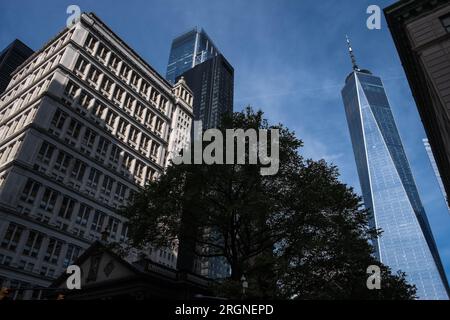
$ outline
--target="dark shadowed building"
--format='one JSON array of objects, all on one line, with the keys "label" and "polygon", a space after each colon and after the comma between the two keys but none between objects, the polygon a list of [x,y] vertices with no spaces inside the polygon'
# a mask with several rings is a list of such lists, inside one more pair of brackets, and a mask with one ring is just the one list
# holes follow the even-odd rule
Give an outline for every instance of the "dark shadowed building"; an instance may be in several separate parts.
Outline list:
[{"label": "dark shadowed building", "polygon": [[423,123],[447,194],[450,192],[450,2],[446,0],[407,0],[397,2],[384,10],[388,24],[397,48]]},{"label": "dark shadowed building", "polygon": [[0,94],[4,92],[8,85],[11,79],[11,73],[31,56],[35,52],[27,46],[22,42],[20,40],[16,39],[3,50],[0,54]]},{"label": "dark shadowed building", "polygon": [[[193,103],[194,121],[202,121],[203,129],[217,128],[221,122],[223,114],[231,114],[233,110],[234,80],[234,69],[221,53],[217,47],[203,29],[195,28],[173,39],[167,69],[166,78],[170,83],[178,82],[183,77],[187,85],[192,91],[194,99]],[[230,268],[222,258],[197,259],[192,251],[192,244],[183,237],[180,237],[180,246],[178,256],[177,267],[181,270],[191,270],[210,278],[224,278],[228,276]],[[193,129],[191,134],[193,138]]]},{"label": "dark shadowed building", "polygon": [[193,93],[194,99],[193,105],[194,113],[194,121],[202,120],[203,129],[216,128],[220,125],[221,119],[223,114],[231,114],[233,110],[234,78],[234,69],[228,62],[223,55],[219,54],[187,71],[182,75]]},{"label": "dark shadowed building", "polygon": [[64,274],[53,282],[51,288],[61,288],[61,290],[52,290],[48,296],[50,300],[59,294],[64,294],[65,299],[72,300],[85,300],[100,299],[104,300],[125,299],[198,299],[209,295],[210,280],[190,273],[179,272],[145,258],[133,263],[129,263],[111,250],[101,242],[97,241],[89,248],[73,263],[81,268],[81,290],[67,290],[66,282],[68,275]]}]

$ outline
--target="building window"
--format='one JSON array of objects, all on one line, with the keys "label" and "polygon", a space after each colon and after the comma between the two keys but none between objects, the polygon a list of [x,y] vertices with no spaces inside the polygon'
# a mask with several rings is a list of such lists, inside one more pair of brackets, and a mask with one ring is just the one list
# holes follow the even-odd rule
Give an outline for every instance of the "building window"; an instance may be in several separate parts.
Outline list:
[{"label": "building window", "polygon": [[64,174],[67,172],[67,169],[69,165],[70,161],[72,157],[68,154],[62,151],[59,151],[54,167],[54,169]]},{"label": "building window", "polygon": [[97,40],[91,35],[89,35],[86,42],[86,47],[90,52],[94,52],[93,51],[97,42]]},{"label": "building window", "polygon": [[72,119],[68,128],[67,133],[71,138],[76,139],[78,138],[82,125],[81,123],[73,119]]},{"label": "building window", "polygon": [[59,110],[58,109],[55,113],[51,123],[55,128],[61,130],[67,117],[67,114]]},{"label": "building window", "polygon": [[153,88],[150,95],[150,99],[154,102],[156,103],[158,99],[159,95],[159,92],[154,89]]},{"label": "building window", "polygon": [[124,200],[127,189],[127,187],[121,183],[117,183],[116,189],[115,190],[114,199],[118,201],[122,201]]},{"label": "building window", "polygon": [[44,257],[44,261],[54,264],[57,264],[61,251],[62,246],[62,242],[53,238],[50,238],[47,248],[46,253]]},{"label": "building window", "polygon": [[146,154],[150,145],[150,141],[151,141],[149,137],[145,135],[142,135],[141,138],[140,145],[140,149],[142,153]]},{"label": "building window", "polygon": [[450,33],[450,14],[448,14],[440,18],[442,24],[444,28],[447,32],[448,33]]},{"label": "building window", "polygon": [[87,167],[85,163],[80,160],[77,159],[74,164],[71,175],[71,179],[72,178],[80,182],[82,181],[86,168]]},{"label": "building window", "polygon": [[134,174],[138,179],[142,179],[143,178],[143,174],[145,166],[141,161],[136,161],[135,167],[134,170]]},{"label": "building window", "polygon": [[105,156],[107,152],[110,142],[106,139],[102,137],[101,137],[98,144],[97,149],[97,153],[102,156]]},{"label": "building window", "polygon": [[162,112],[165,112],[166,110],[166,108],[168,100],[165,98],[161,98],[160,100],[159,107]]},{"label": "building window", "polygon": [[1,244],[1,247],[6,249],[8,250],[15,251],[19,242],[24,229],[22,226],[17,225],[13,223],[10,223],[7,230],[5,235]]},{"label": "building window", "polygon": [[90,213],[92,209],[89,207],[83,204],[81,204],[79,209],[78,214],[76,218],[76,223],[82,226],[86,226],[89,218]]},{"label": "building window", "polygon": [[162,136],[163,127],[164,123],[163,120],[162,120],[158,118],[155,125],[155,129],[156,133],[160,136]]},{"label": "building window", "polygon": [[143,117],[144,111],[145,109],[143,105],[139,103],[137,103],[135,109],[135,115],[137,119],[141,120]]},{"label": "building window", "polygon": [[23,252],[24,255],[29,256],[36,258],[37,257],[43,241],[44,235],[38,232],[34,231],[30,231],[28,237],[27,241],[24,247]]},{"label": "building window", "polygon": [[58,216],[64,219],[70,220],[72,215],[73,210],[75,205],[75,201],[72,199],[68,197],[64,197],[59,211],[58,214]]},{"label": "building window", "polygon": [[131,114],[132,113],[132,109],[134,101],[133,97],[131,95],[127,94],[125,100],[125,111],[129,114]]},{"label": "building window", "polygon": [[18,268],[22,270],[29,271],[27,272],[32,272],[35,266],[36,265],[30,262],[25,261],[27,260],[20,260],[19,265],[18,263]]},{"label": "building window", "polygon": [[83,91],[80,96],[80,98],[79,105],[84,108],[87,109],[88,109],[89,106],[91,101],[92,101],[93,97],[89,94],[84,91]]},{"label": "building window", "polygon": [[79,73],[84,74],[86,70],[86,68],[88,64],[87,60],[80,58],[77,62],[75,69],[75,71]]},{"label": "building window", "polygon": [[109,110],[108,111],[108,112],[105,119],[105,123],[112,129],[114,125],[114,123],[117,117],[117,114]]},{"label": "building window", "polygon": [[21,200],[31,204],[33,204],[35,200],[37,194],[41,185],[41,184],[37,182],[30,179],[29,179],[26,184],[22,192],[20,199]]},{"label": "building window", "polygon": [[97,53],[96,55],[98,59],[104,62],[106,59],[108,53],[108,49],[102,44],[100,44],[98,48]]},{"label": "building window", "polygon": [[71,244],[69,244],[67,250],[63,263],[63,268],[66,268],[77,259],[81,250],[81,248]]},{"label": "building window", "polygon": [[100,90],[103,95],[108,96],[111,90],[112,84],[112,80],[107,77],[104,77],[101,84],[100,89]]},{"label": "building window", "polygon": [[112,54],[110,59],[108,65],[112,70],[116,71],[120,60],[119,59],[115,54]]},{"label": "building window", "polygon": [[103,181],[101,191],[104,194],[108,196],[112,193],[111,192],[114,181],[115,180],[110,177],[105,175]]},{"label": "building window", "polygon": [[119,220],[110,216],[108,221],[108,225],[107,230],[109,231],[109,235],[111,238],[115,238],[118,230],[118,226],[119,226],[120,222]]},{"label": "building window", "polygon": [[138,90],[138,86],[140,78],[139,75],[134,72],[133,71],[131,78],[131,86],[135,88],[137,90]]},{"label": "building window", "polygon": [[147,112],[146,116],[145,117],[145,124],[149,127],[153,126],[152,125],[153,120],[155,116],[151,112]]},{"label": "building window", "polygon": [[64,94],[68,97],[72,99],[74,99],[76,95],[79,88],[74,82],[70,81],[69,82],[65,89]]},{"label": "building window", "polygon": [[146,99],[147,97],[148,90],[150,86],[146,81],[142,81],[140,91],[141,95],[145,97]]},{"label": "building window", "polygon": [[95,141],[96,136],[95,132],[89,129],[88,128],[85,132],[83,139],[83,145],[84,145],[89,148],[91,148],[93,145]]},{"label": "building window", "polygon": [[122,167],[124,170],[128,170],[131,173],[130,171],[132,163],[133,157],[127,153],[124,153],[122,161]]},{"label": "building window", "polygon": [[153,143],[151,149],[151,156],[153,160],[157,160],[156,159],[158,155],[159,147],[160,147],[159,144],[155,143]]},{"label": "building window", "polygon": [[115,145],[113,145],[111,149],[111,152],[109,158],[110,161],[116,164],[119,162],[121,149]]},{"label": "building window", "polygon": [[138,130],[136,128],[132,127],[130,127],[129,134],[129,140],[135,144],[136,144],[138,136]]},{"label": "building window", "polygon": [[120,76],[126,81],[128,77],[129,73],[131,70],[126,64],[122,64],[122,68],[120,72]]},{"label": "building window", "polygon": [[58,192],[52,189],[48,188],[46,188],[40,203],[40,208],[48,212],[52,212],[56,203],[57,198],[58,196]]},{"label": "building window", "polygon": [[103,113],[106,109],[106,106],[98,102],[96,103],[95,104],[92,112],[96,117],[101,118],[103,114]]},{"label": "building window", "polygon": [[156,171],[153,169],[149,167],[147,167],[147,173],[146,180],[151,181],[153,181]]},{"label": "building window", "polygon": [[93,84],[96,85],[100,75],[100,73],[96,68],[92,67],[91,67],[90,71],[89,69],[88,79],[92,85]]},{"label": "building window", "polygon": [[52,145],[44,141],[42,144],[40,149],[38,153],[37,159],[42,162],[47,164],[49,163],[55,149],[56,148]]},{"label": "building window", "polygon": [[128,125],[128,122],[124,121],[125,120],[121,119],[119,121],[117,130],[118,136],[121,139],[125,139],[125,137]]},{"label": "building window", "polygon": [[122,242],[126,240],[128,235],[128,224],[124,223],[123,225],[122,223],[122,230],[120,230],[120,234],[119,241],[123,241]]},{"label": "building window", "polygon": [[117,88],[115,88],[113,97],[115,102],[118,103],[120,103],[122,99],[124,93],[125,93],[123,89],[118,86],[115,87]]},{"label": "building window", "polygon": [[87,185],[92,188],[97,188],[97,187],[101,173],[100,171],[94,168],[92,168],[91,167],[90,172],[88,179]]},{"label": "building window", "polygon": [[94,215],[91,227],[91,230],[98,232],[102,232],[103,222],[104,224],[105,215],[99,211],[96,211]]}]

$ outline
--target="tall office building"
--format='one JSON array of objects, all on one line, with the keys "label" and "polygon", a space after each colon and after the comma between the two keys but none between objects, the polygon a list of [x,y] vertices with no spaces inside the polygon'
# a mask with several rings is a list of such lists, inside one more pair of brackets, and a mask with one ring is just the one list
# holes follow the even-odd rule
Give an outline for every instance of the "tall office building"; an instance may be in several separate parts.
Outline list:
[{"label": "tall office building", "polygon": [[446,0],[404,0],[395,3],[384,10],[387,21],[406,74],[434,156],[447,194],[450,194],[450,68],[450,2]]},{"label": "tall office building", "polygon": [[27,46],[22,42],[17,39],[10,44],[2,51],[0,53],[0,95],[4,92],[8,85],[11,79],[11,75],[15,69],[19,67],[26,60],[32,55],[34,51]]},{"label": "tall office building", "polygon": [[439,187],[444,198],[446,204],[449,211],[450,213],[450,208],[448,202],[448,197],[439,172],[435,158],[433,154],[432,149],[429,143],[428,139],[423,139],[423,142],[429,159],[436,177]]},{"label": "tall office building", "polygon": [[234,80],[234,69],[223,56],[220,54],[204,62],[185,72],[182,76],[192,91],[194,96],[193,108],[194,112],[194,121],[200,120],[204,129],[216,128],[220,125],[223,114],[232,114],[233,110]]},{"label": "tall office building", "polygon": [[172,85],[180,75],[199,64],[200,64],[221,53],[220,52],[203,29],[197,27],[179,36],[173,40],[171,47],[167,69],[166,78]]},{"label": "tall office building", "polygon": [[[0,98],[0,285],[15,288],[14,298],[39,298],[39,290],[23,291],[24,286],[47,286],[95,240],[106,237],[109,242],[124,242],[127,238],[127,221],[116,210],[123,204],[149,180],[157,177],[167,165],[169,152],[179,150],[189,140],[192,117],[192,94],[184,82],[171,85],[129,47],[94,14],[82,14],[80,21],[72,27],[65,29],[27,60],[15,73],[6,91]],[[152,251],[150,258],[173,269],[176,265],[176,253],[169,250]]]},{"label": "tall office building", "polygon": [[409,281],[417,286],[419,299],[448,299],[448,284],[424,209],[422,205],[408,161],[393,116],[383,84],[381,79],[367,70],[359,69],[354,58],[353,51],[348,40],[354,70],[347,78],[342,94],[363,196],[365,205],[372,213],[371,222],[372,227],[383,229],[383,234],[374,243],[375,254],[379,260],[394,271],[401,270],[407,274]]},{"label": "tall office building", "polygon": [[[215,128],[219,126],[224,113],[232,114],[233,110],[234,80],[234,69],[223,56],[203,29],[196,28],[174,39],[172,43],[166,77],[169,82],[185,81],[188,87],[192,90],[194,98],[193,105],[194,121],[202,121],[202,129]],[[180,250],[184,250],[180,254],[179,268],[186,269],[211,278],[224,278],[229,275],[230,267],[222,258],[195,259],[190,249],[184,249],[181,238]],[[193,138],[193,130],[190,137]]]},{"label": "tall office building", "polygon": [[[194,98],[193,107],[194,121],[201,121],[203,129],[217,128],[220,124],[223,113],[233,113],[234,69],[220,52],[203,29],[194,28],[173,40],[167,68],[166,78],[169,82],[184,81],[192,91]],[[183,249],[183,239],[180,239],[181,260],[177,267],[190,270],[211,278],[223,278],[228,276],[230,268],[221,258],[195,259],[190,249]],[[190,137],[193,138],[193,130]]]}]

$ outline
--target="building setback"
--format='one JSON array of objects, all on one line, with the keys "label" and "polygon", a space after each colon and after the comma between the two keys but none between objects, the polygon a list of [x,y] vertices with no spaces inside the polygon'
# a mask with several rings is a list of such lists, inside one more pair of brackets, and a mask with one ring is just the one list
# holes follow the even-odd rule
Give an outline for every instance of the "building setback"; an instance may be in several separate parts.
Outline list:
[{"label": "building setback", "polygon": [[[171,152],[175,152],[188,143],[192,116],[192,93],[182,81],[173,87],[107,27],[98,17],[91,13],[82,15],[79,23],[65,29],[27,60],[14,74],[4,94],[0,96],[0,285],[15,288],[14,298],[40,298],[40,290],[24,291],[19,289],[29,286],[47,286],[91,244],[106,234],[108,242],[124,242],[127,238],[127,221],[116,210],[149,181],[161,174],[168,163]],[[169,250],[153,250],[150,258],[173,269],[176,265],[176,252]]]},{"label": "building setback", "polygon": [[203,129],[216,128],[220,126],[222,117],[225,114],[231,115],[233,111],[234,79],[234,69],[223,56],[220,54],[186,71],[182,76],[193,92],[194,98],[193,106],[194,114],[194,121],[202,121]]},{"label": "building setback", "polygon": [[444,269],[417,189],[387,97],[382,80],[367,70],[362,70],[357,66],[349,41],[349,47],[353,63],[353,71],[347,78],[342,94],[363,196],[365,205],[371,212],[370,222],[372,227],[383,230],[382,235],[373,242],[376,257],[395,272],[401,270],[407,274],[407,280],[416,286],[418,299],[435,300],[447,300],[449,289]]},{"label": "building setback", "polygon": [[8,85],[11,79],[11,75],[16,68],[17,68],[32,55],[34,51],[27,46],[22,42],[17,39],[10,44],[2,51],[0,53],[0,95],[4,92]]},{"label": "building setback", "polygon": [[166,79],[173,84],[180,75],[197,65],[202,63],[219,54],[220,52],[203,29],[197,27],[175,38],[172,43],[169,58],[166,75]]},{"label": "building setback", "polygon": [[447,194],[450,194],[450,4],[448,0],[407,0],[398,2],[384,9],[385,15],[406,74],[431,147]]}]

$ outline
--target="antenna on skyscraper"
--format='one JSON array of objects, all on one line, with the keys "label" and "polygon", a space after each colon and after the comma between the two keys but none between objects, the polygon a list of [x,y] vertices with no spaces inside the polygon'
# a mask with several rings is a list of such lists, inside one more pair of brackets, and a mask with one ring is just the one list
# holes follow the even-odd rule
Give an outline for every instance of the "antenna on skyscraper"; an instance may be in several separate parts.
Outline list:
[{"label": "antenna on skyscraper", "polygon": [[356,60],[351,44],[350,40],[347,34],[346,37],[346,38],[348,46],[349,53],[352,61],[353,69],[355,71],[360,71],[360,70],[356,62]]}]

